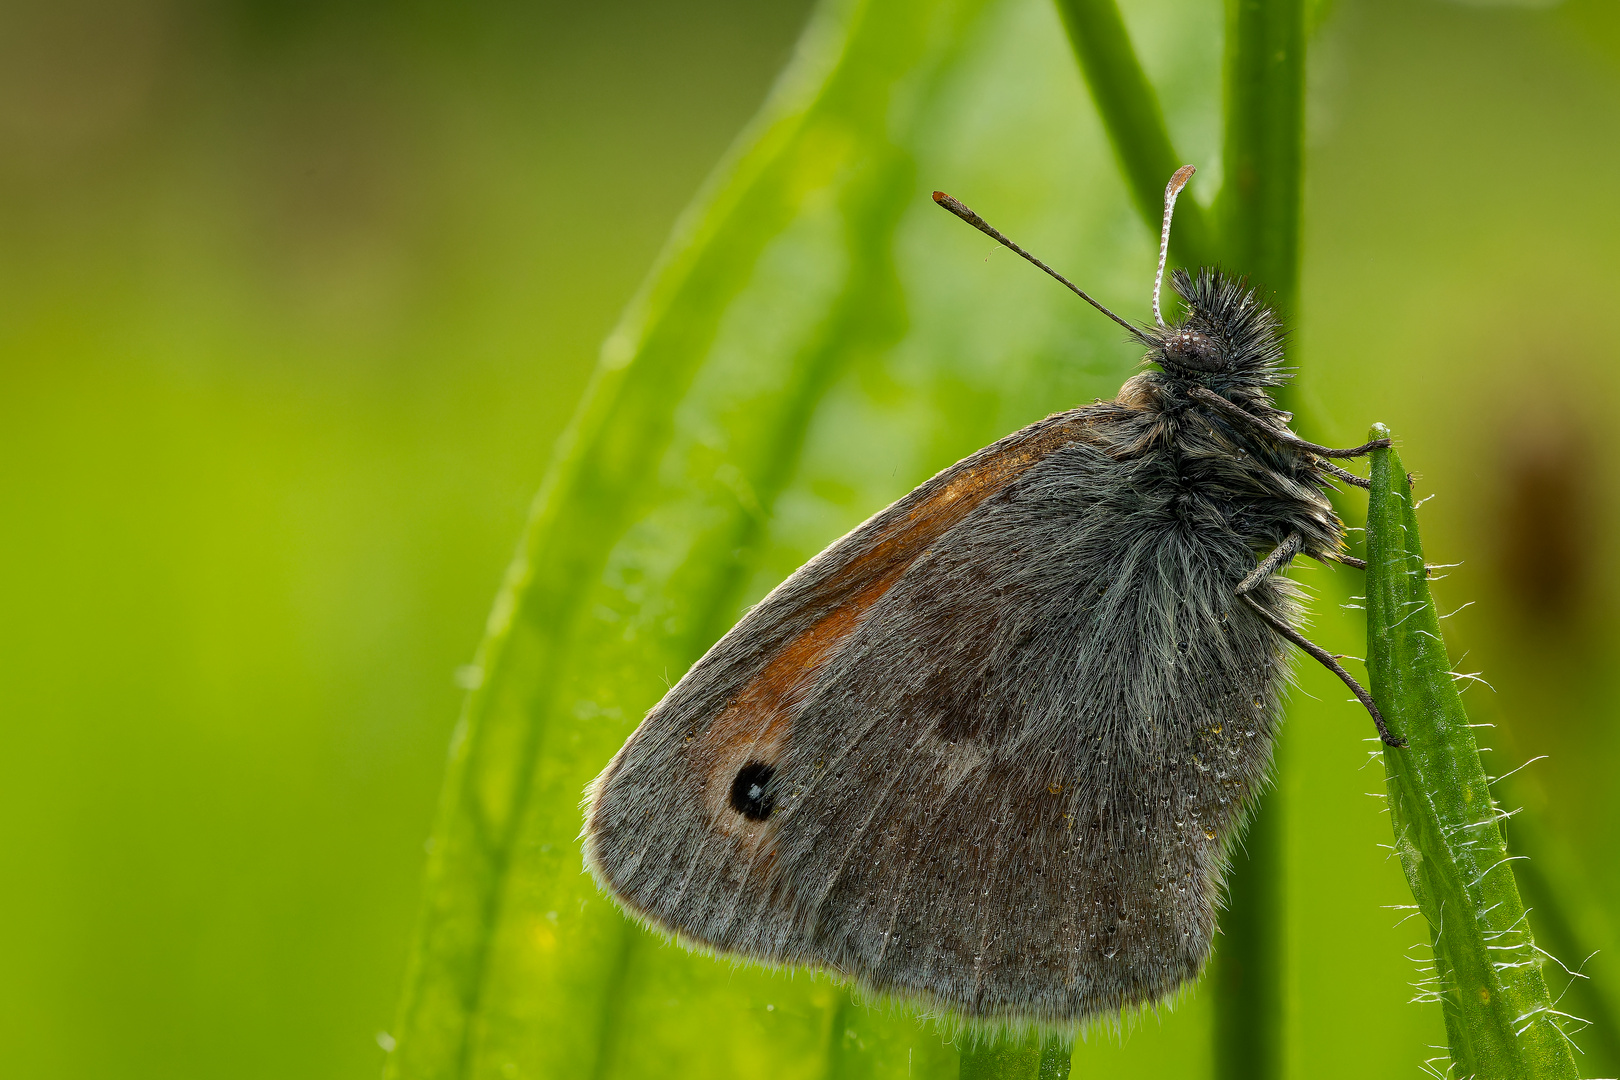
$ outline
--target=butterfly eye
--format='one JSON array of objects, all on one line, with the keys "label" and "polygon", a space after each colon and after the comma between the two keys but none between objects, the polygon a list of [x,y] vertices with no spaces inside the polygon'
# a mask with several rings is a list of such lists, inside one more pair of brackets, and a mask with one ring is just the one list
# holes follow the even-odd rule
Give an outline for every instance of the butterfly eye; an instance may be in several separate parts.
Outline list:
[{"label": "butterfly eye", "polygon": [[1166,361],[1178,366],[1205,371],[1221,371],[1225,366],[1215,342],[1205,335],[1196,331],[1184,330],[1172,330],[1164,340],[1163,351]]},{"label": "butterfly eye", "polygon": [[774,795],[767,789],[776,769],[769,765],[761,762],[750,762],[741,768],[734,779],[731,789],[730,802],[733,809],[749,820],[762,821],[769,818],[774,808]]}]

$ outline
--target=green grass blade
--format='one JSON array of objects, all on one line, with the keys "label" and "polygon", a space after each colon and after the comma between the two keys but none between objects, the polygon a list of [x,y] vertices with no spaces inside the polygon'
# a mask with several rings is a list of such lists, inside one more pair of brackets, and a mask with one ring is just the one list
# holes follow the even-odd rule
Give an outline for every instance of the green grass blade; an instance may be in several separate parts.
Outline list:
[{"label": "green grass blade", "polygon": [[[1515,874],[1540,946],[1564,963],[1577,965],[1593,954],[1585,945],[1568,912],[1577,880],[1566,874],[1550,876],[1543,853],[1547,846],[1525,837],[1526,831],[1534,831],[1534,824],[1524,815],[1515,818],[1509,852],[1523,858],[1515,864]],[[1588,1068],[1599,1068],[1608,1076],[1620,1060],[1620,1020],[1609,997],[1609,986],[1594,979],[1570,976],[1544,967],[1543,971],[1566,984],[1566,991],[1553,995],[1563,1008],[1575,1013],[1591,1025],[1570,1033],[1581,1038]]]},{"label": "green grass blade", "polygon": [[[1086,82],[1119,160],[1135,206],[1155,236],[1159,231],[1165,185],[1175,170],[1188,163],[1173,148],[1159,101],[1137,57],[1115,0],[1057,0],[1057,6]],[[1216,263],[1216,244],[1207,213],[1194,199],[1185,196],[1178,203],[1171,251],[1179,262],[1194,267]]]},{"label": "green grass blade", "polygon": [[1305,36],[1303,0],[1228,0],[1224,169],[1223,187],[1217,202],[1223,258],[1266,290],[1286,320],[1297,310],[1302,199]]},{"label": "green grass blade", "polygon": [[[469,696],[456,737],[430,855],[424,909],[386,1075],[413,1078],[494,1075],[610,1075],[645,1067],[624,1052],[620,1032],[682,1023],[652,1007],[679,987],[685,1005],[732,1018],[724,1049],[700,1031],[634,1041],[661,1047],[666,1072],[689,1047],[696,1074],[766,1058],[801,1062],[807,1077],[829,1072],[830,1019],[847,996],[828,984],[804,979],[780,989],[765,972],[683,967],[684,957],[628,926],[579,871],[577,804],[584,784],[662,690],[664,674],[683,671],[733,615],[747,547],[791,467],[808,417],[839,363],[890,340],[905,323],[887,256],[898,213],[915,186],[908,161],[889,146],[895,99],[930,78],[977,4],[833,3],[820,14],[771,100],[679,229],[664,258],[606,346],[595,383],[548,480],[493,614],[480,658],[481,683]],[[771,326],[728,331],[768,339],[746,362],[711,355],[740,296],[773,289]],[[810,233],[844,238],[844,248],[763,272],[760,257],[796,226],[820,216]]]},{"label": "green grass blade", "polygon": [[[1385,748],[1386,775],[1396,846],[1414,896],[1432,931],[1434,976],[1422,986],[1442,1003],[1455,1075],[1482,1079],[1576,1077],[1572,1050],[1550,998],[1502,833],[1503,815],[1492,798],[1469,721],[1455,687],[1436,609],[1429,591],[1409,479],[1393,449],[1374,453],[1368,519],[1368,640],[1372,692],[1393,731],[1409,740],[1406,748]],[[1388,437],[1381,425],[1371,437]]]},{"label": "green grass blade", "polygon": [[[1521,857],[1513,867],[1539,946],[1556,957],[1563,966],[1577,969],[1596,954],[1588,942],[1604,937],[1590,925],[1590,914],[1598,909],[1589,880],[1590,869],[1570,849],[1567,837],[1553,832],[1535,808],[1547,806],[1546,794],[1523,771],[1491,781],[1498,804],[1525,808],[1506,831],[1509,853]],[[1544,966],[1554,998],[1564,1002],[1563,1006],[1592,1025],[1577,1032],[1588,1071],[1608,1076],[1620,1071],[1620,1014],[1612,1000],[1613,984],[1599,978],[1576,977]]]},{"label": "green grass blade", "polygon": [[1069,1080],[1073,1047],[1072,1040],[1057,1035],[1042,1037],[1036,1033],[1025,1037],[1007,1036],[964,1048],[961,1057],[959,1080]]}]

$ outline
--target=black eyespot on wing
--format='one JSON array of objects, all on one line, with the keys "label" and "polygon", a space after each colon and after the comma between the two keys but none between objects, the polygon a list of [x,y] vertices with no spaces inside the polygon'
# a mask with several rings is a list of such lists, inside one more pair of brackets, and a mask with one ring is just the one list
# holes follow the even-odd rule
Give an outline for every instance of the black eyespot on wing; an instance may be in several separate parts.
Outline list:
[{"label": "black eyespot on wing", "polygon": [[761,821],[769,818],[774,808],[774,794],[768,790],[768,786],[776,771],[772,766],[759,762],[749,762],[739,770],[732,784],[730,795],[730,804],[735,811],[750,820]]}]

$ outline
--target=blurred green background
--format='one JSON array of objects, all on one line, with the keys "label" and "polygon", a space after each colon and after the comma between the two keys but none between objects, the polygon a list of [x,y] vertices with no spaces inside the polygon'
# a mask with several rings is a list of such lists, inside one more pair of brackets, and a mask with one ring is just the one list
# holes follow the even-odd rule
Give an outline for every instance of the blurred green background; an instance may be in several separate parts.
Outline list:
[{"label": "blurred green background", "polygon": [[[0,485],[4,620],[0,667],[0,1074],[33,1077],[353,1077],[380,1070],[419,899],[423,851],[467,664],[545,464],[607,333],[702,178],[763,98],[807,17],[806,3],[342,4],[71,1],[0,4]],[[1306,431],[1326,441],[1355,442],[1374,418],[1390,423],[1433,500],[1423,511],[1429,553],[1464,564],[1436,589],[1444,608],[1477,601],[1447,624],[1454,656],[1492,682],[1466,695],[1501,771],[1545,753],[1512,787],[1547,841],[1537,860],[1599,985],[1620,995],[1620,762],[1616,542],[1620,344],[1614,340],[1620,149],[1620,17],[1602,0],[1524,7],[1417,0],[1338,0],[1312,38],[1304,268],[1298,350]],[[935,240],[908,216],[900,241],[909,263],[914,338],[832,391],[748,597],[912,482],[1022,422],[1115,390],[1132,357],[1090,313],[966,235]],[[1408,903],[1366,761],[1365,723],[1326,675],[1302,669],[1299,713],[1281,752],[1289,852],[1290,1073],[1409,1076],[1442,1032],[1433,1008],[1406,1005],[1420,930],[1379,905]],[[917,190],[949,188],[1132,318],[1143,316],[1152,255],[1047,4],[1003,0],[949,69],[916,126]],[[1183,154],[1203,167],[1194,196],[1218,182],[1220,0],[1128,0],[1122,5]],[[1197,998],[1084,1055],[1195,1074],[1208,1013]],[[1359,654],[1358,628],[1329,572],[1305,570],[1325,642]],[[857,447],[875,444],[894,466],[860,484]],[[948,420],[949,437],[907,442],[923,413]],[[1602,1062],[1601,1032],[1578,1040]]]}]

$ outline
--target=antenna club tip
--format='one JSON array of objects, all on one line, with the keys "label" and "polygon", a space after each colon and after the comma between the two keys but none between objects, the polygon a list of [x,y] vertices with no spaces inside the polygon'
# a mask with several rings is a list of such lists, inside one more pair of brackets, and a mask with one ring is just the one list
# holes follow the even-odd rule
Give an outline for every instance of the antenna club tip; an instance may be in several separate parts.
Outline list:
[{"label": "antenna club tip", "polygon": [[943,191],[936,190],[931,193],[934,202],[943,205],[948,201],[952,201],[950,196]]},{"label": "antenna club tip", "polygon": [[1196,167],[1190,164],[1182,167],[1175,172],[1167,185],[1167,194],[1178,194],[1196,172]]}]

